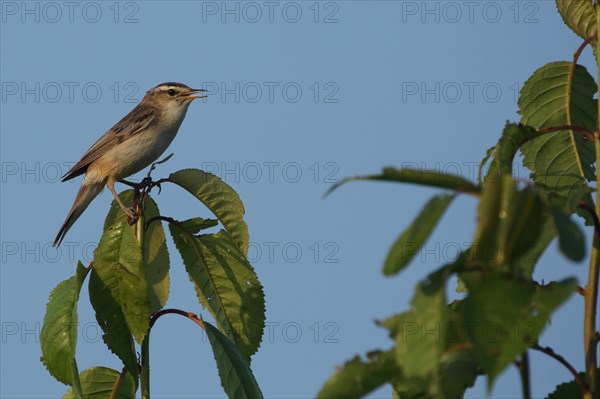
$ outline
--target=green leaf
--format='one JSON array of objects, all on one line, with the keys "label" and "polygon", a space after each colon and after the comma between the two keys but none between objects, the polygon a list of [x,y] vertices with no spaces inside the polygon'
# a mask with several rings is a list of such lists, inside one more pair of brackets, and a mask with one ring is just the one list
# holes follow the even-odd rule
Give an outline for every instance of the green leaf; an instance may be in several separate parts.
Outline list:
[{"label": "green leaf", "polygon": [[591,0],[556,0],[556,4],[559,12],[564,22],[579,36],[584,39],[586,39],[596,33],[596,14]]},{"label": "green leaf", "polygon": [[[150,224],[144,235],[144,258],[145,264],[144,269],[148,283],[150,306],[151,313],[158,311],[166,304],[169,295],[170,285],[169,270],[170,264],[164,229],[161,222],[157,221]],[[104,224],[104,231],[126,220],[126,217],[117,202],[113,201],[110,209]],[[160,214],[158,207],[152,198],[148,196],[145,201],[144,217],[146,221]],[[128,190],[118,194],[125,206],[132,207],[134,190]],[[136,234],[137,225],[130,226],[132,234]]]},{"label": "green leaf", "polygon": [[358,177],[346,178],[331,186],[324,196],[326,196],[344,184],[351,181],[357,181],[370,180],[409,183],[435,187],[473,194],[478,194],[481,188],[463,177],[433,170],[423,170],[411,168],[396,169],[394,168],[385,168],[382,174],[376,175]]},{"label": "green leaf", "polygon": [[194,169],[187,169],[178,171],[170,175],[168,180],[184,188],[204,204],[219,220],[230,234],[245,256],[247,256],[249,241],[249,237],[247,225],[243,219],[245,212],[243,204],[238,195],[233,189],[219,178],[209,173]]},{"label": "green leaf", "polygon": [[138,342],[141,343],[149,330],[150,308],[149,292],[142,257],[140,246],[129,225],[123,220],[118,220],[104,232],[95,253],[94,258],[94,269],[104,286],[109,288],[112,296],[121,309],[130,330]]},{"label": "green leaf", "polygon": [[488,182],[484,187],[478,207],[478,225],[473,244],[471,248],[469,257],[476,261],[482,262],[486,264],[492,263],[496,260],[498,249],[497,238],[499,226],[499,217],[504,180],[509,180],[509,185],[512,180],[509,176],[503,176],[502,178]]},{"label": "green leaf", "polygon": [[408,311],[406,312],[387,317],[383,320],[376,320],[375,322],[377,325],[389,330],[389,334],[390,338],[395,339],[398,334],[402,334],[406,325],[409,323],[413,323],[415,317],[412,311]]},{"label": "green leaf", "polygon": [[404,329],[396,337],[397,359],[405,377],[428,377],[432,379],[432,384],[437,384],[438,367],[445,347],[445,342],[441,334],[441,328],[446,322],[446,303],[445,286],[449,272],[449,267],[444,267],[429,275],[424,281],[418,283],[412,302],[413,314],[413,320],[404,320]]},{"label": "green leaf", "polygon": [[218,326],[237,346],[248,361],[250,356],[256,352],[261,342],[265,323],[265,310],[263,289],[254,270],[231,237],[226,231],[222,230],[218,233],[198,236],[194,236],[177,224],[170,224],[170,230],[177,248],[181,254],[190,279],[194,284],[198,298],[203,306],[208,309],[215,318]]},{"label": "green leaf", "polygon": [[533,273],[535,266],[547,248],[556,236],[556,230],[554,225],[554,221],[551,217],[547,219],[542,227],[541,233],[536,241],[520,258],[515,261],[515,266],[517,270],[520,270],[520,274],[525,277],[531,277]]},{"label": "green leaf", "polygon": [[488,387],[490,391],[496,377],[528,347],[527,343],[522,341],[523,337],[519,334],[515,336],[515,331],[524,326],[530,312],[529,306],[534,296],[534,286],[527,284],[519,284],[515,281],[507,279],[497,273],[492,276],[486,275],[479,287],[469,287],[470,293],[464,301],[464,315],[466,325],[471,325],[476,328],[471,335],[481,364],[488,374]]},{"label": "green leaf", "polygon": [[429,383],[426,379],[412,378],[399,378],[392,381],[393,392],[392,393],[394,398],[405,399],[435,399],[428,393]]},{"label": "green leaf", "polygon": [[384,265],[383,272],[386,276],[391,276],[396,274],[406,266],[424,244],[443,215],[445,211],[455,196],[453,195],[439,195],[434,197],[428,202],[414,221],[402,234],[393,245],[389,252]]},{"label": "green leaf", "polygon": [[[546,399],[584,399],[584,397],[579,386],[575,380],[571,380],[570,382],[564,383],[557,385],[555,390],[546,397]],[[577,373],[582,380],[587,382],[587,376],[584,372]],[[597,378],[600,378],[600,369],[597,369]]]},{"label": "green leaf", "polygon": [[542,200],[533,187],[528,186],[521,190],[516,190],[514,186],[508,186],[503,192],[503,197],[500,209],[500,225],[498,241],[499,253],[498,263],[508,262],[519,258],[524,254],[533,246],[540,235],[542,227],[546,219],[546,207]]},{"label": "green leaf", "polygon": [[469,327],[462,324],[464,307],[463,302],[456,300],[449,305],[446,312],[446,323],[442,328],[442,332],[445,343],[445,349],[440,361],[439,380],[439,387],[437,390],[440,398],[449,399],[462,399],[466,390],[474,384],[481,370],[475,351],[470,343]]},{"label": "green leaf", "polygon": [[81,384],[78,367],[77,364],[76,359],[74,356],[71,360],[72,370],[72,376],[73,380],[72,389],[76,398],[78,399],[82,399],[84,398],[83,394],[83,390]]},{"label": "green leaf", "polygon": [[503,265],[514,261],[526,254],[539,238],[546,219],[546,208],[544,203],[533,187],[529,186],[521,190],[517,189],[516,183],[510,175],[503,175],[500,179],[490,180],[485,184],[478,209],[478,217],[479,225],[475,236],[474,245],[471,250],[471,258],[475,261],[495,265]]},{"label": "green leaf", "polygon": [[[148,283],[148,291],[150,303],[150,314],[155,313],[164,307],[168,299],[170,290],[170,282],[169,273],[170,263],[165,234],[162,223],[158,222],[153,222],[148,227],[144,234],[144,253],[143,255],[145,276]],[[157,204],[148,196],[145,202],[144,216],[146,221],[160,214]]]},{"label": "green leaf", "polygon": [[585,237],[579,226],[560,210],[554,207],[551,207],[551,212],[556,229],[558,233],[559,248],[564,255],[571,260],[578,262],[582,261],[585,256]]},{"label": "green leaf", "polygon": [[[483,169],[490,159],[494,154],[496,150],[497,146],[494,146],[489,148],[486,152],[486,154],[479,164],[478,173],[478,177],[477,182],[479,186],[483,185]],[[488,172],[489,174],[489,170],[488,168]]]},{"label": "green leaf", "polygon": [[[519,111],[522,116],[522,123],[537,129],[548,126],[573,125],[579,126],[591,131],[595,130],[596,102],[593,97],[598,87],[593,78],[583,66],[576,65],[570,93],[568,84],[571,62],[554,62],[539,68],[528,80],[521,91],[519,102]],[[533,172],[532,176],[535,184],[544,189],[550,203],[562,209],[565,203],[569,202],[574,195],[580,196],[587,187],[587,182],[595,179],[594,173],[595,153],[593,143],[578,132],[564,131],[542,135],[520,147],[524,157],[523,164]],[[570,122],[567,116],[570,108]]]},{"label": "green leaf", "polygon": [[535,341],[549,322],[551,314],[574,294],[577,287],[577,282],[573,277],[559,282],[553,282],[543,286],[537,287],[532,305],[531,321],[538,331],[535,337]]},{"label": "green leaf", "polygon": [[133,337],[126,321],[125,317],[119,304],[114,298],[110,290],[97,275],[96,270],[92,270],[88,287],[89,291],[90,302],[95,311],[95,316],[98,323],[104,332],[102,337],[108,348],[116,355],[120,358],[126,368],[130,370],[136,382],[138,381],[138,367],[137,356]]},{"label": "green leaf", "polygon": [[[441,269],[430,283],[433,296],[419,299],[421,309],[434,315],[427,318],[431,321],[426,323],[415,310],[390,317],[377,323],[390,330],[390,336],[396,340],[397,355],[406,357],[397,359],[404,363],[400,373],[394,378],[392,385],[400,398],[419,398],[462,399],[466,390],[473,385],[479,372],[479,366],[475,352],[469,342],[469,329],[462,325],[461,303],[457,301],[440,311],[442,293],[440,277],[448,270]],[[420,376],[416,376],[411,370],[414,365],[420,370]],[[428,304],[433,304],[434,310],[427,309]],[[415,299],[424,295],[416,294]],[[426,359],[418,359],[421,354]],[[427,347],[427,343],[434,348]]]},{"label": "green leaf", "polygon": [[78,262],[75,276],[61,282],[52,290],[47,306],[40,338],[42,353],[42,361],[52,376],[59,381],[68,385],[72,385],[76,382],[73,375],[76,371],[76,365],[73,361],[75,357],[77,338],[77,324],[78,320],[77,305],[82,284],[89,270]]},{"label": "green leaf", "polygon": [[196,234],[203,230],[214,227],[218,225],[218,220],[212,219],[205,219],[198,217],[183,221],[180,223],[183,228],[191,234]]},{"label": "green leaf", "polygon": [[572,279],[539,287],[530,282],[507,278],[502,274],[489,270],[478,284],[469,286],[469,294],[464,301],[464,325],[472,327],[469,336],[477,351],[478,359],[488,376],[488,390],[492,387],[494,381],[499,374],[529,347],[536,343],[539,336],[548,323],[551,313],[569,298],[576,286],[576,282]]},{"label": "green leaf", "polygon": [[203,321],[207,335],[213,351],[222,385],[228,398],[244,398],[261,399],[263,396],[252,372],[250,368],[238,350],[234,343],[208,322]]},{"label": "green leaf", "polygon": [[[527,126],[511,123],[507,123],[504,129],[501,137],[497,145],[492,148],[494,156],[484,179],[485,182],[492,180],[500,179],[502,175],[512,175],[512,169],[514,158],[520,147],[525,143],[537,137],[535,130]],[[488,153],[482,162],[485,162],[489,156]],[[480,177],[483,163],[480,167]]]},{"label": "green leaf", "polygon": [[[135,399],[137,387],[131,374],[127,373],[123,375],[116,371],[105,367],[94,367],[83,371],[80,375],[81,383],[85,399]],[[76,399],[71,388],[63,395],[63,399]]]},{"label": "green leaf", "polygon": [[459,350],[449,350],[445,352],[441,359],[440,366],[440,376],[439,387],[440,398],[451,399],[462,399],[467,389],[473,386],[478,374],[478,367],[477,356],[474,350],[470,349],[461,349]]},{"label": "green leaf", "polygon": [[390,380],[399,373],[395,361],[394,351],[390,350],[385,352],[378,351],[369,353],[367,361],[363,361],[358,355],[340,367],[339,367],[321,389],[316,398],[328,399],[329,398],[359,398],[365,396]]},{"label": "green leaf", "polygon": [[[549,399],[584,399],[582,395],[581,391],[575,380],[569,381],[571,382],[564,383],[557,385],[556,389],[545,398]],[[581,376],[584,376],[584,373],[580,373]]]}]

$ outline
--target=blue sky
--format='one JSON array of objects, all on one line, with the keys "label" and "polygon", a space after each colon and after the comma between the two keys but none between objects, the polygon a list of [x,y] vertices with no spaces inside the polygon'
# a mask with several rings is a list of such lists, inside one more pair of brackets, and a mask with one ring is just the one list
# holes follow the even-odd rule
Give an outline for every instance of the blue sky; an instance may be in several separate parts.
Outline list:
[{"label": "blue sky", "polygon": [[[267,325],[262,344],[251,365],[266,397],[312,398],[338,365],[358,353],[392,346],[385,332],[372,322],[407,309],[416,282],[468,246],[475,227],[475,199],[461,197],[450,208],[424,250],[405,273],[391,279],[382,277],[381,267],[388,248],[436,190],[383,183],[352,183],[323,201],[321,196],[332,183],[346,176],[375,173],[385,166],[415,166],[457,173],[472,179],[485,150],[496,142],[506,120],[518,120],[516,94],[533,71],[549,61],[569,60],[581,41],[563,25],[552,1],[494,2],[378,1],[214,2],[190,1],[72,2],[2,1],[0,30],[1,82],[1,216],[0,319],[2,324],[0,394],[2,398],[48,398],[61,396],[67,388],[53,379],[40,362],[39,333],[49,292],[57,283],[73,274],[77,259],[89,261],[112,197],[105,189],[68,234],[59,252],[50,245],[74,198],[81,180],[61,184],[58,179],[99,137],[134,106],[147,89],[163,81],[176,81],[212,90],[208,100],[195,102],[169,151],[176,155],[156,171],[157,178],[182,168],[201,168],[219,175],[239,192],[245,204],[252,243],[249,254],[266,293]],[[192,322],[167,316],[153,328],[151,346],[153,398],[223,397],[209,344]],[[582,370],[582,299],[574,296],[555,316],[541,343],[551,345]],[[78,358],[80,370],[99,364],[120,369],[120,363],[104,346],[84,289],[81,301]],[[170,243],[172,286],[168,306],[202,313],[177,253]],[[163,214],[181,218],[210,215],[183,191],[168,186],[156,199]],[[547,281],[573,275],[585,282],[586,265],[569,263],[552,245],[537,269],[537,278]],[[544,397],[556,383],[571,379],[563,367],[533,353],[533,396]],[[510,368],[498,381],[492,397],[521,397],[515,368]],[[472,398],[486,397],[484,378],[467,395]],[[581,61],[591,69],[594,65],[588,49]],[[376,391],[371,397],[389,397],[389,388]],[[525,179],[528,172],[518,167],[517,174]]]}]

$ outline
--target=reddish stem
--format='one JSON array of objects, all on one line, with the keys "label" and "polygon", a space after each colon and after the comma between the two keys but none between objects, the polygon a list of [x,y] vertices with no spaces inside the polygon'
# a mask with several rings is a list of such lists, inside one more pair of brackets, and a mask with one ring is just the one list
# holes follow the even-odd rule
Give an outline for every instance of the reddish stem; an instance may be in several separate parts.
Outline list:
[{"label": "reddish stem", "polygon": [[579,132],[591,140],[597,139],[593,132],[591,132],[583,127],[571,125],[559,125],[557,126],[549,126],[536,130],[540,134],[545,134],[553,132],[569,130]]},{"label": "reddish stem", "polygon": [[195,314],[190,312],[186,312],[178,309],[164,309],[155,313],[151,316],[150,323],[150,330],[159,318],[166,314],[177,314],[187,318],[193,321],[197,324],[205,331],[205,327],[202,320]]},{"label": "reddish stem", "polygon": [[569,371],[574,377],[576,383],[580,389],[583,397],[589,392],[589,388],[588,384],[584,381],[575,369],[564,357],[556,353],[552,348],[548,347],[543,347],[537,344],[530,348],[546,354],[556,360],[568,369]]}]

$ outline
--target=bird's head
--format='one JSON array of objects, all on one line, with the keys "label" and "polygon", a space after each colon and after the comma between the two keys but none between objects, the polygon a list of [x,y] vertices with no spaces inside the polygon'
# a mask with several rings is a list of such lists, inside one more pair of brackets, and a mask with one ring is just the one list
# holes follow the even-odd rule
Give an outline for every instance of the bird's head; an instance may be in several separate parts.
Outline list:
[{"label": "bird's head", "polygon": [[149,101],[154,103],[164,110],[171,110],[175,111],[179,109],[185,110],[194,99],[207,97],[204,95],[196,95],[207,91],[203,89],[193,89],[184,84],[175,82],[165,82],[167,83],[162,83],[148,90],[144,98],[144,101]]}]

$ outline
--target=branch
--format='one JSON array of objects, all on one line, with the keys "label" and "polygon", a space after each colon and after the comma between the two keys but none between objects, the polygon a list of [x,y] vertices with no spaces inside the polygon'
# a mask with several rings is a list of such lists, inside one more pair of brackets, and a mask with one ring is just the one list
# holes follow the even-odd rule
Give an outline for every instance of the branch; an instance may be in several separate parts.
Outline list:
[{"label": "branch", "polygon": [[582,396],[584,396],[589,393],[589,387],[587,383],[583,380],[574,367],[562,356],[556,353],[552,348],[548,347],[543,347],[538,344],[536,344],[530,348],[543,353],[551,357],[559,362],[568,369],[573,376],[577,385],[580,389]]},{"label": "branch", "polygon": [[[585,289],[584,310],[584,324],[583,328],[585,357],[585,368],[589,384],[589,396],[596,398],[598,394],[597,371],[597,342],[596,338],[597,332],[596,327],[599,273],[600,263],[600,237],[595,223],[595,233],[592,242],[592,252],[590,257],[590,261],[587,284]],[[596,197],[595,212],[596,218],[600,211],[600,192],[598,189],[600,182],[600,174],[596,173]],[[600,48],[598,40],[600,37],[600,24],[596,23],[596,63],[600,62]],[[600,141],[596,140],[594,143],[596,159],[596,163],[600,162]],[[597,113],[595,126],[596,134],[600,133],[600,114]],[[595,6],[596,16],[596,21],[600,16],[600,5],[596,2]],[[597,77],[600,78],[600,67],[598,67],[597,73]],[[597,103],[598,111],[600,111],[600,102]],[[573,61],[576,62],[576,56]]]}]

